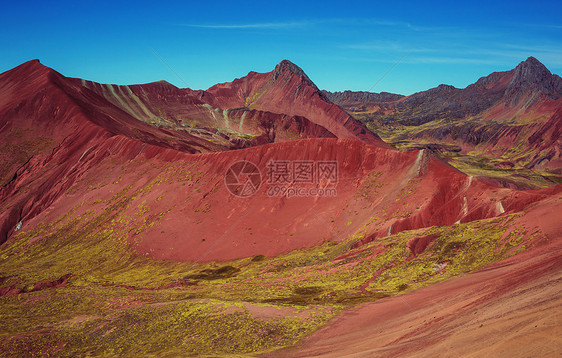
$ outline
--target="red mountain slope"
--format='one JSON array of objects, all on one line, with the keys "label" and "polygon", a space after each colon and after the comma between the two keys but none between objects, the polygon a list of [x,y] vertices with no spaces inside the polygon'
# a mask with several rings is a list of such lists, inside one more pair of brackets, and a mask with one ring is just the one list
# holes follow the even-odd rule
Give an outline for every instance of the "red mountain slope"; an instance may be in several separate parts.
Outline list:
[{"label": "red mountain slope", "polygon": [[560,320],[558,312],[562,301],[559,284],[562,261],[560,239],[553,243],[517,256],[467,276],[456,278],[397,297],[388,298],[349,309],[295,347],[263,356],[272,357],[404,357],[457,356],[503,356],[554,357],[559,354],[559,338]]},{"label": "red mountain slope", "polygon": [[3,188],[0,194],[3,204],[0,214],[0,241],[6,240],[6,234],[18,221],[34,216],[50,205],[90,166],[113,153],[106,148],[108,140],[124,143],[139,143],[191,153],[226,150],[277,141],[290,140],[306,137],[335,137],[332,133],[303,117],[252,110],[248,111],[239,110],[225,111],[210,107],[189,94],[189,90],[181,90],[163,82],[136,86],[103,85],[77,79],[69,79],[34,60],[21,65],[0,75],[0,138],[2,144],[0,148],[0,184]]},{"label": "red mountain slope", "polygon": [[[120,109],[105,98],[108,92],[136,92],[139,96],[129,98],[158,98],[156,90],[170,91],[187,103],[198,104],[197,100],[164,84],[149,84],[148,89],[141,87],[108,89],[105,96],[98,95],[108,86],[89,84],[82,86],[80,80],[70,80],[32,61],[2,75],[5,104],[2,133],[11,139],[14,129],[36,136],[40,133],[47,138],[43,147],[29,149],[27,163],[16,162],[5,176],[9,179],[0,192],[3,204],[1,233],[4,241],[13,233],[19,222],[27,229],[42,221],[49,222],[90,196],[109,200],[116,192],[140,190],[147,182],[161,176],[163,168],[185,171],[190,178],[198,172],[197,190],[179,187],[184,183],[173,174],[169,184],[154,188],[146,199],[181,193],[152,208],[154,214],[167,212],[163,230],[149,229],[139,242],[142,250],[152,250],[157,257],[186,260],[201,257],[206,247],[200,238],[218,236],[227,230],[239,213],[248,213],[240,222],[249,227],[262,217],[267,222],[254,229],[250,238],[245,231],[231,233],[228,240],[215,247],[211,259],[224,259],[259,253],[275,254],[297,248],[310,246],[326,240],[338,240],[352,234],[361,228],[367,237],[374,238],[405,230],[492,217],[507,211],[518,211],[530,203],[547,196],[548,192],[517,192],[500,190],[462,174],[427,152],[399,152],[350,140],[310,140],[262,146],[247,150],[195,156],[186,154],[196,145],[214,145],[188,133],[164,130],[134,118],[131,113],[139,113],[142,106],[125,105],[122,99]],[[335,197],[271,198],[266,195],[266,185],[251,199],[239,199],[231,196],[223,184],[224,174],[229,165],[239,160],[250,160],[266,175],[269,160],[338,161],[340,178]],[[280,79],[297,70],[284,62],[271,76]],[[249,111],[245,114],[259,123],[261,112]],[[353,220],[340,220],[348,214],[354,212]],[[145,107],[145,114],[154,113],[152,108]],[[232,110],[233,118],[240,114],[239,110]],[[142,96],[149,88],[156,91]],[[273,86],[272,93],[279,91]]]},{"label": "red mountain slope", "polygon": [[[122,216],[134,218],[139,215],[139,206],[148,205],[139,218],[152,224],[141,234],[128,233],[127,239],[137,243],[139,251],[155,257],[182,260],[223,260],[260,254],[272,255],[318,244],[326,240],[341,240],[361,230],[366,237],[365,242],[403,230],[445,225],[491,217],[518,211],[536,201],[547,197],[554,191],[515,192],[508,189],[499,189],[460,173],[438,159],[423,152],[401,152],[384,149],[349,140],[320,140],[314,139],[265,145],[240,151],[195,155],[191,155],[146,144],[116,135],[99,143],[80,157],[90,143],[64,158],[69,166],[56,168],[25,166],[2,192],[11,215],[4,223],[5,231],[11,236],[18,221],[23,223],[22,230],[30,230],[41,222],[53,222],[70,211],[75,218],[95,209],[90,215],[101,215],[105,205],[90,204],[83,206],[79,203],[112,203],[118,193],[131,200]],[[256,194],[248,199],[231,196],[224,184],[224,174],[230,165],[242,159],[257,164],[265,180],[269,160],[294,160],[337,161],[339,165],[337,195],[324,197],[270,197],[267,190],[273,186],[264,182]],[[18,190],[28,185],[32,188],[28,193],[18,195]],[[113,225],[107,221],[99,228]],[[58,183],[50,184],[57,177]]]},{"label": "red mountain slope", "polygon": [[287,60],[283,60],[271,73],[260,73],[250,72],[247,76],[228,83],[218,84],[205,91],[196,92],[200,99],[215,107],[224,108],[247,108],[307,117],[311,121],[329,130],[339,138],[350,139],[359,139],[369,144],[388,147],[383,141],[350,116],[338,106],[330,103],[324,95],[314,84],[299,67]]}]

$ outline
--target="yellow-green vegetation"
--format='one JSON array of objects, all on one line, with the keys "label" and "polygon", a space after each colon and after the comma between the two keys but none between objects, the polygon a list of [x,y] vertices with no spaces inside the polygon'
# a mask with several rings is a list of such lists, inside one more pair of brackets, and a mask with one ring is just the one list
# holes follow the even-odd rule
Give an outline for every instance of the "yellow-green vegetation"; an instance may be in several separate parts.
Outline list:
[{"label": "yellow-green vegetation", "polygon": [[[194,186],[201,179],[198,170],[171,165],[142,188],[125,187],[108,200],[81,204],[56,221],[18,234],[0,252],[0,286],[20,290],[17,294],[0,297],[0,319],[4,323],[0,335],[0,350],[4,356],[13,356],[20,352],[33,352],[38,355],[78,356],[83,355],[128,356],[151,355],[165,356],[244,355],[268,351],[291,345],[320,327],[346,306],[396,295],[472,271],[523,250],[522,238],[531,234],[513,225],[514,215],[450,226],[407,231],[360,245],[363,236],[354,236],[340,243],[328,242],[316,247],[270,258],[260,255],[227,262],[194,263],[157,260],[134,253],[134,243],[126,239],[132,234],[140,235],[166,215],[167,211],[152,216],[152,202],[143,198],[163,182],[182,179]],[[433,234],[435,240],[414,259],[408,247],[408,240]],[[36,289],[38,283],[55,281],[71,273],[65,287]],[[282,310],[282,315],[262,316],[259,311]],[[378,173],[366,183],[378,188]]]},{"label": "yellow-green vegetation", "polygon": [[388,184],[384,182],[381,178],[383,176],[383,172],[377,171],[373,171],[367,175],[358,189],[356,193],[356,198],[362,198],[370,200],[374,198],[381,188],[388,185]]},{"label": "yellow-green vegetation", "polygon": [[468,175],[476,177],[485,177],[495,179],[501,182],[513,183],[522,188],[542,188],[551,186],[562,183],[562,176],[545,170],[530,169],[526,168],[520,163],[516,162],[513,167],[501,168],[501,162],[512,162],[505,157],[495,158],[488,155],[473,153],[463,155],[456,153],[443,153],[442,156],[448,159],[448,163]]},{"label": "yellow-green vegetation", "polygon": [[[478,116],[466,118],[451,129],[451,120],[446,117],[433,120],[419,125],[411,126],[402,125],[396,121],[388,122],[381,122],[373,118],[374,114],[370,112],[350,111],[350,115],[366,124],[369,129],[376,133],[386,142],[391,144],[399,150],[407,150],[431,147],[438,148],[439,155],[446,159],[449,164],[468,175],[478,177],[486,177],[494,179],[501,183],[511,183],[520,188],[543,188],[562,183],[562,177],[559,173],[536,167],[529,168],[530,160],[540,156],[540,152],[537,147],[529,143],[529,138],[537,128],[528,124],[545,122],[547,115],[536,113],[532,109],[530,113],[519,113],[511,118],[497,122],[493,120],[484,120]],[[453,138],[453,134],[461,131],[470,132],[465,128],[472,128],[474,136],[496,130],[499,126],[506,131],[512,130],[514,138],[506,143],[493,144],[497,136],[493,135],[490,141],[484,141],[476,145],[465,143],[468,147],[475,147],[469,151],[458,146],[464,143],[464,138]],[[452,132],[441,139],[440,134],[448,130]],[[437,137],[432,134],[437,132]]]},{"label": "yellow-green vegetation", "polygon": [[[70,287],[58,290],[58,294],[36,292],[17,297],[2,298],[3,339],[1,344],[3,356],[13,356],[17,354],[52,355],[71,357],[88,355],[95,356],[197,356],[215,354],[240,354],[266,351],[274,347],[294,344],[299,338],[311,332],[311,327],[325,322],[329,316],[305,320],[296,316],[284,318],[262,319],[253,317],[247,307],[227,302],[208,300],[197,300],[173,297],[173,293],[153,292],[140,293],[118,288],[81,288]],[[15,337],[19,332],[27,332],[21,336]],[[114,305],[119,299],[121,304]]]}]

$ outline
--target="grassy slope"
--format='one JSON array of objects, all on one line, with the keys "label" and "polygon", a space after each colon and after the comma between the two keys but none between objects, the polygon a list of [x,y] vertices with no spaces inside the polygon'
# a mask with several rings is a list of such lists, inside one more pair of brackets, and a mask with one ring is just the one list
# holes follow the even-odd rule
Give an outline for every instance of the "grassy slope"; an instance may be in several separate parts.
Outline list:
[{"label": "grassy slope", "polygon": [[[562,175],[545,170],[525,168],[529,158],[536,154],[536,150],[530,147],[525,141],[528,136],[525,130],[518,136],[514,145],[508,148],[501,147],[489,150],[484,142],[471,150],[463,150],[459,152],[447,149],[447,146],[459,148],[449,136],[440,140],[433,138],[429,138],[421,133],[427,132],[451,125],[449,121],[441,119],[433,121],[417,126],[406,126],[395,123],[391,125],[384,125],[372,120],[372,112],[348,112],[355,118],[365,123],[369,129],[378,134],[385,142],[393,144],[397,149],[406,150],[413,148],[422,148],[431,144],[445,145],[444,149],[440,155],[447,160],[449,164],[470,176],[491,178],[504,182],[510,182],[524,188],[543,188],[562,183]],[[506,124],[516,127],[533,121],[534,115],[530,115],[519,117]],[[486,127],[490,123],[477,118],[467,118],[463,123],[472,123],[477,127]],[[501,167],[501,162],[510,162],[514,166],[506,168]],[[537,113],[536,117],[541,117]]]},{"label": "grassy slope", "polygon": [[[292,345],[321,326],[345,307],[403,293],[466,273],[524,250],[532,238],[540,239],[543,234],[512,225],[517,214],[446,227],[436,227],[404,232],[363,245],[357,244],[363,237],[361,231],[340,243],[329,243],[271,258],[258,256],[227,262],[204,264],[153,260],[147,257],[135,255],[130,243],[124,239],[132,230],[138,235],[158,224],[167,211],[151,215],[151,189],[166,180],[184,180],[191,186],[201,174],[196,171],[191,175],[173,175],[177,169],[173,163],[161,175],[139,188],[125,187],[108,200],[83,201],[56,221],[39,225],[34,229],[21,232],[0,251],[1,286],[21,290],[19,294],[0,297],[0,318],[3,323],[0,333],[0,356],[57,354],[63,356],[92,355],[196,355],[215,354],[250,355]],[[411,238],[433,235],[436,239],[425,251],[414,257],[406,245]],[[38,283],[56,281],[68,274],[73,274],[62,288],[41,288]],[[90,188],[94,192],[99,185],[93,183]]]}]

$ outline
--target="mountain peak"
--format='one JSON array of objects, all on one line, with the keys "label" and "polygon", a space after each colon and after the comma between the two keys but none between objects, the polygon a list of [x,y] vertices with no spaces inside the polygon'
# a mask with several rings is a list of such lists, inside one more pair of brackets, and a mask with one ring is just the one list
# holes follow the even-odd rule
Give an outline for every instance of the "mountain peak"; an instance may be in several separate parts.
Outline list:
[{"label": "mountain peak", "polygon": [[310,78],[306,75],[304,71],[298,66],[290,61],[285,59],[278,64],[272,72],[271,78],[275,81],[279,79],[279,78],[287,76],[289,78],[296,75],[302,81],[311,86],[320,93],[320,91]]},{"label": "mountain peak", "polygon": [[42,66],[43,66],[40,61],[39,59],[33,59],[23,63],[23,65],[27,64],[34,65],[38,65],[38,64]]},{"label": "mountain peak", "polygon": [[526,59],[526,60],[521,62],[520,65],[523,64],[525,64],[537,66],[544,66],[539,60],[532,56],[531,56]]},{"label": "mountain peak", "polygon": [[1,77],[5,80],[10,79],[16,81],[27,81],[39,79],[46,80],[51,73],[55,73],[55,71],[48,67],[41,64],[38,59],[34,59],[23,63],[16,67],[12,69],[0,74]]},{"label": "mountain peak", "polygon": [[48,71],[52,70],[48,67],[42,64],[39,59],[34,59],[23,63],[15,68],[18,68],[23,70],[40,71]]},{"label": "mountain peak", "polygon": [[[551,73],[540,61],[533,57],[529,57],[518,65],[513,71],[513,76],[507,88],[507,94],[514,94],[529,89],[535,89],[553,98],[558,98],[562,90],[562,79],[558,76]],[[520,94],[515,97],[520,97]]]},{"label": "mountain peak", "polygon": [[280,77],[284,74],[296,75],[305,79],[309,82],[312,83],[312,82],[301,68],[295,64],[290,61],[285,59],[278,64],[275,68],[272,74],[273,79],[275,80]]},{"label": "mountain peak", "polygon": [[289,71],[297,75],[302,76],[307,76],[304,72],[300,67],[288,60],[284,59],[277,65],[274,71],[274,75],[276,74],[280,74],[286,71]]},{"label": "mountain peak", "polygon": [[178,88],[175,85],[165,80],[159,80],[146,84],[149,85],[158,85],[162,87]]},{"label": "mountain peak", "polygon": [[551,72],[537,59],[531,56],[526,59],[526,60],[521,62],[515,69],[515,75],[526,77],[530,76],[535,78],[546,77],[551,76]]}]

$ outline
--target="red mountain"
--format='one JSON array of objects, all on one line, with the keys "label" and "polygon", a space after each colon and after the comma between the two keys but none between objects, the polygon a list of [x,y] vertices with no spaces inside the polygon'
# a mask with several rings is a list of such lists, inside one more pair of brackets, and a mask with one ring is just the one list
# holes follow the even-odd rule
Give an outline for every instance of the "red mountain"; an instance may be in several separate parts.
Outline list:
[{"label": "red mountain", "polygon": [[[76,79],[69,79],[33,61],[0,75],[4,101],[1,111],[3,138],[10,144],[5,148],[4,185],[0,194],[5,207],[0,217],[3,241],[12,235],[18,223],[24,223],[55,220],[44,216],[53,203],[70,210],[88,192],[87,187],[101,185],[99,174],[120,177],[124,183],[110,192],[95,190],[96,197],[109,199],[115,190],[123,190],[125,183],[136,185],[138,170],[126,163],[143,157],[157,166],[171,166],[171,159],[200,167],[206,178],[198,194],[186,194],[191,207],[210,207],[217,197],[229,198],[226,188],[220,188],[221,177],[229,164],[241,159],[253,161],[265,174],[268,160],[297,160],[304,153],[302,160],[337,160],[341,165],[342,183],[349,183],[339,190],[337,198],[317,200],[294,199],[295,207],[284,204],[285,199],[269,199],[259,196],[240,202],[234,199],[230,206],[219,206],[213,209],[217,218],[230,218],[236,212],[244,212],[259,206],[276,216],[277,220],[254,231],[255,246],[244,244],[242,253],[232,249],[246,241],[244,234],[232,233],[223,253],[220,247],[215,248],[213,258],[228,259],[261,252],[273,255],[295,248],[306,247],[334,237],[347,237],[363,226],[369,237],[378,237],[405,230],[485,218],[522,208],[522,201],[489,202],[492,188],[468,177],[422,151],[413,153],[396,152],[382,147],[366,147],[352,141],[311,141],[257,148],[253,150],[195,157],[185,155],[201,150],[210,151],[225,150],[224,137],[203,135],[177,129],[169,123],[183,123],[190,117],[196,125],[214,125],[219,128],[215,117],[227,113],[220,121],[229,121],[239,127],[268,128],[262,118],[273,122],[289,118],[302,124],[300,133],[330,135],[313,122],[321,122],[342,137],[353,137],[353,130],[359,130],[358,136],[367,142],[380,143],[377,137],[362,129],[338,107],[323,101],[323,96],[298,67],[285,60],[270,74],[254,74],[228,84],[216,85],[204,93],[178,89],[166,83],[131,86],[102,85]],[[230,221],[216,220],[173,222],[163,233],[149,232],[139,247],[154,251],[171,232],[189,232],[190,236],[181,240],[181,246],[159,254],[159,258],[196,259],[205,248],[197,238],[227,229]],[[328,227],[314,218],[316,212],[331,212],[338,207],[354,208],[357,216],[351,225]],[[370,203],[350,204],[362,184],[373,171],[380,173],[377,182],[386,189],[372,197]],[[296,235],[291,244],[275,245],[270,232],[293,231]],[[542,198],[545,194],[524,194],[524,203]],[[182,205],[178,202],[167,216],[182,215]],[[289,103],[288,114],[265,112],[260,109],[280,111]],[[408,203],[400,203],[404,191],[420,193],[408,195]],[[243,99],[247,108],[225,110],[221,108],[239,106]],[[247,219],[249,227],[257,218],[250,215]],[[369,220],[373,215],[381,217],[380,222]],[[177,244],[169,242],[164,246],[169,250]],[[115,171],[115,162],[121,162],[119,173]],[[305,105],[316,109],[306,113]],[[516,194],[501,194],[509,199]],[[273,100],[283,93],[283,100]],[[172,187],[163,189],[163,196]],[[207,195],[218,190],[218,195]],[[17,151],[19,156],[9,156]]]},{"label": "red mountain", "polygon": [[315,123],[329,130],[339,138],[350,139],[359,139],[368,144],[388,147],[383,141],[350,116],[338,106],[331,104],[323,94],[300,68],[288,60],[284,60],[270,73],[260,73],[250,72],[247,76],[228,83],[218,84],[205,91],[196,92],[199,98],[215,107],[224,108],[243,108],[264,110],[276,113],[303,116]]},{"label": "red mountain", "polygon": [[[319,107],[308,116],[326,124],[341,121],[358,132],[358,138],[368,142],[386,146],[378,137],[366,130],[337,106],[325,102],[312,82],[295,66],[286,61],[282,62],[273,73],[275,78],[290,83],[296,83],[303,91],[303,97],[287,98],[286,103],[295,103],[295,109],[285,113],[244,108],[228,109],[228,103],[219,103],[215,100],[205,103],[197,98],[204,96],[204,92],[197,92],[198,97],[190,90],[183,90],[165,82],[128,86],[104,85],[78,79],[70,79],[42,65],[35,59],[0,75],[0,90],[3,100],[0,104],[0,134],[6,143],[1,154],[2,166],[0,173],[1,185],[13,188],[15,179],[34,165],[36,171],[55,162],[61,165],[47,183],[42,184],[40,191],[19,203],[11,210],[1,213],[0,236],[5,238],[6,232],[24,217],[32,217],[52,203],[76,178],[67,176],[70,170],[83,171],[88,170],[82,162],[89,156],[96,156],[96,162],[111,154],[105,151],[106,142],[117,138],[192,153],[227,150],[273,142],[310,137],[335,137],[329,130],[301,115],[306,113],[298,108],[304,104]],[[335,130],[346,138],[352,138],[353,134],[344,125],[334,124]],[[279,92],[277,82],[273,81],[265,97]],[[3,190],[0,197],[8,200],[10,190]],[[57,186],[56,193],[44,194]],[[260,88],[263,83],[258,81],[255,85]],[[306,95],[314,99],[307,102]],[[66,177],[64,184],[59,180]]]},{"label": "red mountain", "polygon": [[[325,97],[299,68],[285,60],[271,74],[250,73],[247,77],[199,91],[180,89],[164,82],[130,86],[106,85],[65,77],[33,60],[0,75],[0,153],[2,181],[0,188],[0,291],[4,303],[0,309],[7,326],[0,349],[14,356],[22,351],[40,354],[101,355],[117,354],[137,356],[146,354],[199,355],[254,354],[292,345],[324,324],[343,307],[387,297],[394,308],[394,296],[476,270],[528,250],[530,256],[547,245],[559,245],[561,235],[559,219],[562,185],[535,190],[512,190],[466,174],[447,164],[434,150],[399,151],[391,148]],[[246,187],[250,181],[256,191],[244,198],[231,194],[233,166],[242,161],[253,163],[257,171],[238,171],[233,184]],[[292,179],[274,181],[276,163],[292,165]],[[310,165],[310,181],[297,180],[295,164]],[[534,91],[513,90],[511,95],[520,103],[536,96]],[[318,165],[332,165],[331,176],[323,177]],[[332,330],[318,334],[337,343]],[[302,349],[316,351],[314,338]],[[364,311],[371,317],[380,311],[369,306]],[[417,322],[413,333],[422,331],[425,323]],[[545,121],[542,132],[553,133]],[[501,292],[512,292],[515,282]],[[559,249],[551,255],[559,259]]]}]

